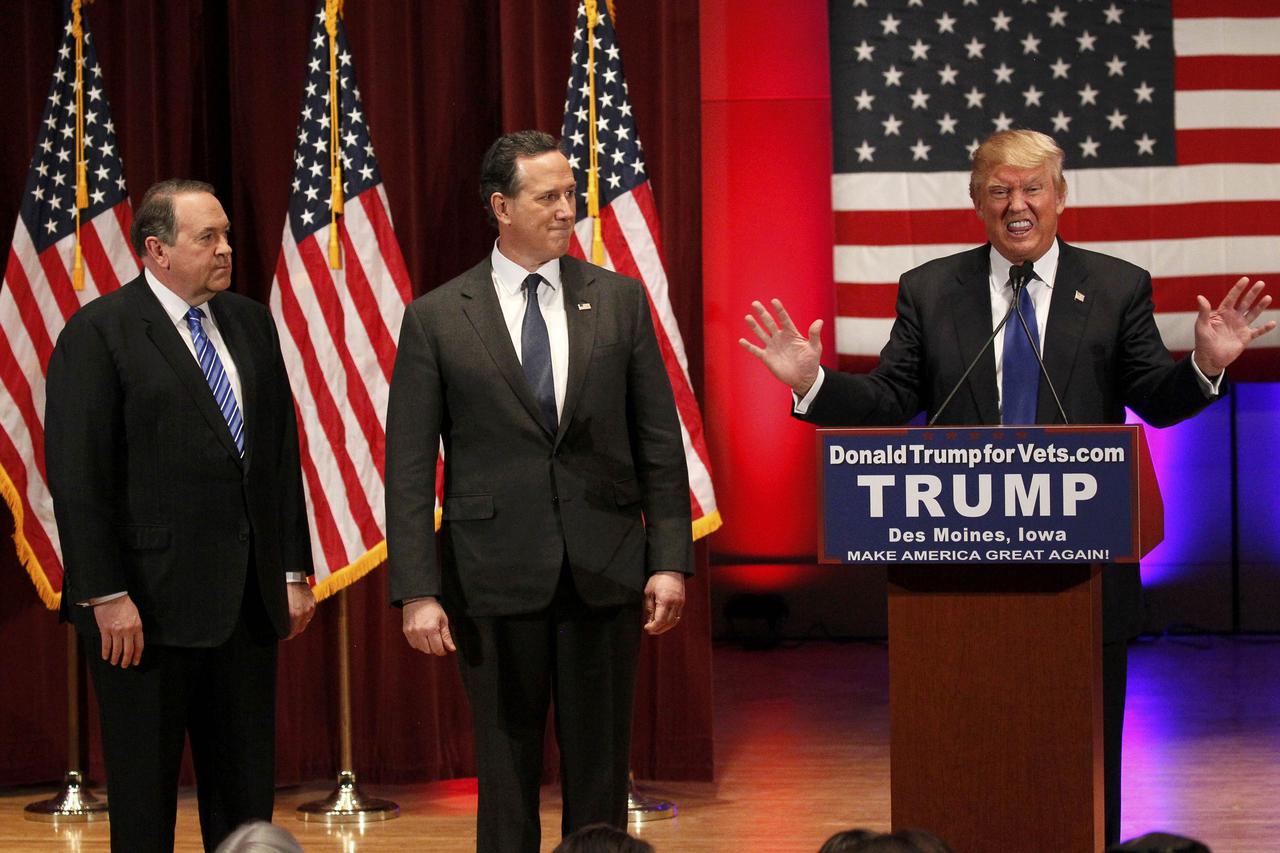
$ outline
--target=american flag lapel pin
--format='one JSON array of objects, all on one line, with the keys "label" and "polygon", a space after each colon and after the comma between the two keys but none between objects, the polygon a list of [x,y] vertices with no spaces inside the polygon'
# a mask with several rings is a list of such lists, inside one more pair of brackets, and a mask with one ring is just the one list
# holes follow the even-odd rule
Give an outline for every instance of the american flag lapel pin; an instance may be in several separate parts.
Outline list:
[{"label": "american flag lapel pin", "polygon": [[1080,291],[1076,290],[1074,295],[1075,301],[1082,303],[1085,302],[1086,296]]},{"label": "american flag lapel pin", "polygon": [[584,311],[591,310],[591,304],[588,302],[580,302],[576,304],[579,311]]}]

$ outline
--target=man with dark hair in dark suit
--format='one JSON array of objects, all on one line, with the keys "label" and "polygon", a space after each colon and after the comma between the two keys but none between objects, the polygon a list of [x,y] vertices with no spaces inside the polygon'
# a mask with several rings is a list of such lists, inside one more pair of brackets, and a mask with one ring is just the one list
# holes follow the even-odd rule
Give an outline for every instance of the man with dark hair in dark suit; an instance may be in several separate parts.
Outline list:
[{"label": "man with dark hair in dark suit", "polygon": [[[969,194],[991,242],[981,247],[929,262],[904,274],[899,283],[896,320],[878,365],[867,375],[826,372],[819,366],[821,319],[802,335],[777,299],[771,312],[757,301],[746,321],[759,342],[739,341],[793,391],[796,417],[829,426],[899,425],[923,411],[947,425],[1058,424],[1063,421],[1025,336],[1033,335],[1070,424],[1124,423],[1126,406],[1155,426],[1169,426],[1200,411],[1222,393],[1223,373],[1253,339],[1275,328],[1275,321],[1253,325],[1272,300],[1261,281],[1238,280],[1215,309],[1200,295],[1194,352],[1176,362],[1164,346],[1154,319],[1150,273],[1124,261],[1069,245],[1057,237],[1058,218],[1067,203],[1062,151],[1049,136],[1025,129],[995,133],[974,152]],[[1109,843],[1120,833],[1120,756],[1126,680],[1126,643],[1140,628],[1140,577],[1136,564],[1109,566],[1103,574],[1105,833]],[[1011,268],[1029,262],[1034,274],[1019,296],[1028,331],[1013,317],[993,346],[978,354],[1012,301]],[[975,358],[976,367],[948,403],[947,397]]]},{"label": "man with dark hair in dark suit", "polygon": [[[563,834],[595,822],[625,827],[632,703],[641,627],[656,635],[679,621],[692,554],[689,494],[681,431],[642,284],[566,255],[573,234],[577,189],[571,167],[550,135],[527,130],[501,137],[489,149],[482,164],[481,195],[500,236],[489,256],[469,271],[411,303],[403,320],[387,414],[387,507],[391,603],[403,607],[403,630],[412,647],[439,656],[455,650],[472,708],[479,784],[477,849],[502,853],[539,850],[539,788],[548,702],[554,695],[562,768]],[[437,450],[444,443],[444,487],[439,558],[433,529]]]},{"label": "man with dark hair in dark suit", "polygon": [[273,805],[276,648],[279,638],[297,635],[312,617],[311,560],[292,397],[273,322],[265,306],[229,291],[231,270],[229,222],[210,185],[171,179],[147,190],[130,233],[145,274],[88,304],[70,318],[53,351],[47,373],[46,462],[65,568],[62,612],[84,638],[100,709],[110,799],[112,849],[124,853],[172,850],[183,737],[189,735],[197,778],[201,833],[209,851],[243,822],[271,819]]}]

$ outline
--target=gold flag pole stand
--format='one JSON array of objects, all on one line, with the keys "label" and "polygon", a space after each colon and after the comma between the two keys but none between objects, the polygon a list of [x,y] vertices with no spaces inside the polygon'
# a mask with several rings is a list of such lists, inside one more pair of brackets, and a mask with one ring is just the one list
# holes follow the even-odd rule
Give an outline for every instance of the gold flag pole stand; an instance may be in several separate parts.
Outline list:
[{"label": "gold flag pole stand", "polygon": [[347,590],[343,589],[337,593],[339,606],[338,643],[341,769],[338,774],[337,786],[326,798],[301,804],[295,812],[299,820],[329,824],[361,823],[369,821],[384,821],[399,817],[399,805],[392,801],[368,797],[360,791],[353,768],[349,644],[349,616]]},{"label": "gold flag pole stand", "polygon": [[67,625],[68,742],[68,762],[70,766],[66,773],[61,791],[50,799],[26,804],[23,816],[28,820],[48,822],[81,822],[108,819],[108,804],[94,796],[92,792],[84,787],[82,773],[78,768],[80,763],[80,665],[78,640],[74,627]]},{"label": "gold flag pole stand", "polygon": [[671,819],[677,817],[677,808],[675,803],[658,798],[650,797],[640,793],[636,786],[633,771],[629,775],[628,798],[628,817],[631,824],[642,824],[662,820]]}]

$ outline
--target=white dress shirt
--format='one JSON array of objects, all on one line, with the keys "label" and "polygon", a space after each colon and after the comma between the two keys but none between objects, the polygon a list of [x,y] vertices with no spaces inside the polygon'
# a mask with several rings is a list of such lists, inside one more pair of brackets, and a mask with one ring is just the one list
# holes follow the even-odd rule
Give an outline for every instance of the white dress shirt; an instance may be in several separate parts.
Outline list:
[{"label": "white dress shirt", "polygon": [[[538,288],[538,303],[547,328],[549,339],[557,417],[562,415],[567,384],[568,360],[568,335],[559,257],[543,265],[535,272],[544,279]],[[491,254],[492,278],[507,329],[517,357],[522,362],[522,327],[527,301],[523,283],[529,272],[502,254],[500,245],[496,241]]]},{"label": "white dress shirt", "polygon": [[[147,282],[166,314],[177,327],[180,336],[199,367],[199,358],[186,316],[191,306],[181,297],[164,285],[148,269],[143,272]],[[239,372],[232,356],[221,335],[212,312],[206,304],[199,306],[205,315],[201,325],[218,355],[231,386],[242,416],[245,415],[244,400]]]}]

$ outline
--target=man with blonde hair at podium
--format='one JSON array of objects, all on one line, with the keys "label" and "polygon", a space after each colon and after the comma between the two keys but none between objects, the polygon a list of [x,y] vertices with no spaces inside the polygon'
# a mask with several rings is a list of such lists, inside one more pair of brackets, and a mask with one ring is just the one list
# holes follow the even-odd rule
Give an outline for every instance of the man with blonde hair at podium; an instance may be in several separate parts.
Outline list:
[{"label": "man with blonde hair at podium", "polygon": [[[794,416],[824,426],[901,425],[922,412],[946,425],[1124,423],[1126,406],[1156,427],[1169,426],[1197,413],[1223,393],[1224,371],[1254,339],[1274,329],[1275,321],[1254,324],[1271,301],[1262,283],[1240,277],[1215,308],[1200,295],[1193,353],[1176,361],[1163,344],[1154,316],[1150,273],[1130,263],[1065,243],[1056,233],[1067,196],[1063,151],[1050,136],[1028,129],[994,133],[974,152],[969,192],[990,243],[927,263],[901,275],[896,319],[878,365],[868,374],[829,372],[820,367],[822,319],[814,321],[802,335],[778,299],[770,310],[757,300],[745,320],[758,341],[739,341],[793,391]],[[1108,844],[1119,839],[1121,749],[1127,667],[1126,642],[1140,631],[1140,575],[1136,564],[1110,566],[1103,575],[1105,834]],[[982,349],[1015,299],[1014,277],[1021,286],[1017,297],[1026,328],[1013,316],[991,346]],[[1042,379],[1037,353],[1041,353],[1051,385]]]}]

